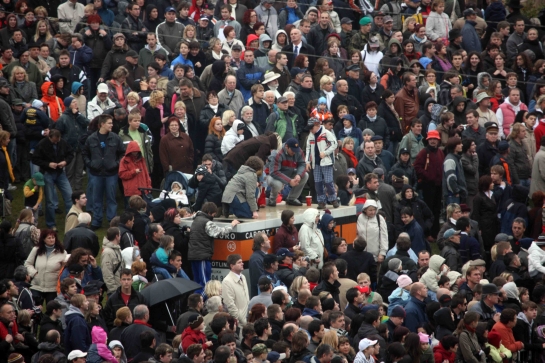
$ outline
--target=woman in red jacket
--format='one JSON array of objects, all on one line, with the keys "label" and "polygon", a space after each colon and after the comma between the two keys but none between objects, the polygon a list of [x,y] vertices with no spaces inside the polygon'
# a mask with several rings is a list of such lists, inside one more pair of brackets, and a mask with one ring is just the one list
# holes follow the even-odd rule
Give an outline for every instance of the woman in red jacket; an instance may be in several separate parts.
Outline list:
[{"label": "woman in red jacket", "polygon": [[128,144],[125,155],[120,161],[119,172],[119,176],[122,181],[126,202],[132,195],[142,195],[142,192],[137,188],[151,188],[151,180],[147,168],[145,159],[142,157],[142,153],[137,141],[132,141]]},{"label": "woman in red jacket", "polygon": [[516,325],[517,321],[517,312],[513,309],[507,308],[502,311],[500,317],[500,321],[495,324],[492,329],[491,332],[495,331],[500,334],[502,344],[509,350],[514,354],[524,348],[524,343],[519,341],[515,341],[512,329]]},{"label": "woman in red jacket", "polygon": [[281,215],[282,224],[275,236],[273,249],[275,254],[280,248],[288,248],[292,252],[299,249],[298,242],[299,244],[298,231],[294,224],[294,212],[290,210],[284,210]]},{"label": "woman in red jacket", "polygon": [[186,353],[189,346],[193,344],[202,344],[203,351],[207,349],[214,344],[210,341],[207,341],[206,335],[203,333],[204,328],[204,322],[203,317],[195,313],[190,316],[188,320],[189,325],[182,333],[182,340],[181,344],[183,352]]}]

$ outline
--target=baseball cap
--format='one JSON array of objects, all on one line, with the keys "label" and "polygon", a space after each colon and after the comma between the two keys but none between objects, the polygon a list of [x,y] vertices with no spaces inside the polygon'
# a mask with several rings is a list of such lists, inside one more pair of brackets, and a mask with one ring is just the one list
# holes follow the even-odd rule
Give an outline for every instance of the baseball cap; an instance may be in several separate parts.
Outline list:
[{"label": "baseball cap", "polygon": [[498,147],[498,151],[503,152],[504,152],[509,149],[509,143],[507,141],[503,140],[499,142]]},{"label": "baseball cap", "polygon": [[384,12],[380,11],[379,11],[377,12],[376,12],[374,17],[376,18],[377,17],[383,17],[385,16]]},{"label": "baseball cap", "polygon": [[278,97],[276,104],[277,103],[283,103],[288,102],[288,99],[286,97],[282,96]]},{"label": "baseball cap", "polygon": [[458,230],[454,230],[453,228],[449,228],[444,234],[444,238],[449,238],[455,235],[459,235],[460,233],[460,231]]},{"label": "baseball cap", "polygon": [[237,44],[234,44],[231,48],[231,50],[238,51],[242,51],[242,49],[241,45]]},{"label": "baseball cap", "polygon": [[290,74],[292,78],[295,78],[298,74],[305,73],[307,69],[298,67],[294,67],[290,70]]},{"label": "baseball cap", "polygon": [[374,35],[370,37],[369,40],[368,45],[369,43],[369,47],[376,47],[380,46],[379,40],[377,36]]},{"label": "baseball cap", "polygon": [[267,356],[267,360],[271,363],[273,363],[277,361],[282,360],[286,358],[286,354],[284,353],[279,353],[275,351],[270,351]]},{"label": "baseball cap", "polygon": [[490,129],[494,129],[499,130],[498,124],[495,122],[486,122],[484,125],[484,126],[487,132]]},{"label": "baseball cap", "polygon": [[108,93],[109,89],[108,91],[108,86],[104,83],[100,83],[97,87],[97,92],[100,93]]},{"label": "baseball cap", "polygon": [[470,261],[470,266],[486,266],[486,262],[484,260],[480,259],[478,259]]},{"label": "baseball cap", "polygon": [[167,7],[165,10],[165,14],[169,12],[175,12],[176,14],[176,11],[174,7]]},{"label": "baseball cap", "polygon": [[399,155],[406,154],[410,154],[409,150],[407,149],[409,148],[403,147],[405,148],[401,148],[399,152]]},{"label": "baseball cap", "polygon": [[347,170],[347,174],[354,173],[352,174],[356,174],[356,172],[355,168],[348,168]]},{"label": "baseball cap", "polygon": [[371,346],[374,346],[376,343],[377,345],[378,340],[372,340],[365,338],[359,342],[359,350],[362,351],[366,349]]},{"label": "baseball cap", "polygon": [[443,294],[439,299],[440,304],[443,305],[444,305],[452,300],[451,296],[447,294]]},{"label": "baseball cap", "polygon": [[201,16],[199,19],[199,20],[210,21],[210,19],[209,18],[205,16]]},{"label": "baseball cap", "polygon": [[343,17],[341,20],[341,24],[351,24],[353,22],[350,18],[346,17]]},{"label": "baseball cap", "polygon": [[359,71],[360,69],[360,68],[357,64],[353,64],[349,66],[346,69],[346,71]]},{"label": "baseball cap", "polygon": [[505,241],[509,241],[509,236],[507,234],[503,233],[500,233],[495,236],[495,240],[494,240],[496,243]]},{"label": "baseball cap", "polygon": [[298,140],[294,138],[291,138],[286,141],[285,145],[289,147],[292,151],[297,152],[298,152],[301,150],[298,143]]},{"label": "baseball cap", "polygon": [[96,285],[92,284],[87,284],[85,288],[83,290],[83,294],[86,296],[95,295],[100,293],[100,290]]},{"label": "baseball cap", "polygon": [[283,257],[281,258],[288,257],[293,257],[294,255],[294,253],[290,251],[286,248],[281,248],[277,251],[276,255],[279,257]]},{"label": "baseball cap", "polygon": [[276,255],[272,254],[268,254],[263,257],[263,263],[264,265],[268,265],[273,264],[273,263],[278,261],[278,259]]},{"label": "baseball cap", "polygon": [[427,136],[426,140],[435,139],[441,140],[439,133],[437,130],[432,130],[428,132],[428,136]]},{"label": "baseball cap", "polygon": [[137,52],[133,50],[129,50],[126,54],[126,57],[138,58],[138,54]]},{"label": "baseball cap", "polygon": [[393,18],[389,15],[388,15],[384,17],[383,22],[384,23],[386,23],[393,22]]},{"label": "baseball cap", "polygon": [[14,98],[16,99],[13,99],[12,103],[14,106],[18,106],[23,105],[25,104],[23,100],[18,98]]},{"label": "baseball cap", "polygon": [[67,357],[68,360],[71,361],[78,358],[82,358],[87,356],[87,353],[85,353],[80,350],[72,350]]},{"label": "baseball cap", "polygon": [[36,182],[35,184],[39,186],[44,186],[45,184],[44,177],[42,173],[38,172],[37,172],[33,174],[32,177],[35,181]]}]

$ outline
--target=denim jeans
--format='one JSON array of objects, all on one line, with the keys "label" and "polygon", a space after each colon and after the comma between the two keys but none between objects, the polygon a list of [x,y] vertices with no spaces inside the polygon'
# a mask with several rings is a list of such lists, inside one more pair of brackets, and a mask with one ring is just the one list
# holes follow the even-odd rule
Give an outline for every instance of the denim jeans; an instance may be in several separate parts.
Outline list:
[{"label": "denim jeans", "polygon": [[524,186],[525,187],[530,188],[531,179],[520,179],[520,185]]},{"label": "denim jeans", "polygon": [[64,201],[65,207],[65,211],[67,214],[72,205],[71,197],[72,191],[70,184],[66,176],[65,170],[60,173],[56,173],[44,172],[46,204],[46,211],[45,215],[46,219],[46,224],[49,229],[56,225],[55,218],[55,213],[56,205],[58,205],[58,197],[54,186],[56,185],[60,192]]},{"label": "denim jeans", "polygon": [[236,195],[230,205],[230,213],[233,214],[238,218],[251,218],[253,217],[253,213],[250,208],[248,203],[247,202],[241,203],[237,196]]},{"label": "denim jeans", "polygon": [[102,226],[104,196],[106,198],[106,214],[108,221],[109,221],[115,217],[117,212],[117,205],[116,196],[118,175],[114,175],[112,176],[91,176],[93,186],[92,190],[93,202],[93,218],[92,225],[98,227]]},{"label": "denim jeans", "polygon": [[7,148],[10,159],[12,166],[18,165],[17,164],[17,148],[16,139],[14,138],[12,138],[8,144]]},{"label": "denim jeans", "polygon": [[460,197],[451,196],[447,196],[445,202],[445,206],[449,206],[448,205],[453,203],[460,204],[461,199],[460,198]]}]

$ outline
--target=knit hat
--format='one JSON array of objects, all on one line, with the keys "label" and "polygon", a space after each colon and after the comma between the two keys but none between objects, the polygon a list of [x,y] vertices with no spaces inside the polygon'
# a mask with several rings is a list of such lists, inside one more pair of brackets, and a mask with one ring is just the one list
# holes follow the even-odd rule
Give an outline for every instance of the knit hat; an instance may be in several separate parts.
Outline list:
[{"label": "knit hat", "polygon": [[400,275],[397,280],[397,283],[399,287],[403,288],[408,286],[412,284],[413,282],[411,278],[409,276],[405,275]]},{"label": "knit hat", "polygon": [[403,307],[398,305],[399,306],[395,306],[389,316],[390,318],[394,317],[399,318],[404,318],[406,317],[406,313]]},{"label": "knit hat", "polygon": [[488,333],[488,342],[493,346],[497,348],[501,347],[500,346],[501,340],[501,335],[496,331],[493,330]]},{"label": "knit hat", "polygon": [[66,108],[68,108],[74,99],[73,97],[69,96],[68,97],[64,99],[64,104]]},{"label": "knit hat", "polygon": [[528,249],[533,241],[533,239],[531,238],[523,238],[518,241],[518,244],[519,242],[521,248],[528,250]]},{"label": "knit hat", "polygon": [[425,334],[420,332],[419,334],[418,332],[418,335],[420,339],[420,343],[429,343],[429,335]]},{"label": "knit hat", "polygon": [[327,101],[325,97],[320,97],[318,100],[318,105],[322,104],[326,104],[327,106]]},{"label": "knit hat", "polygon": [[8,363],[23,363],[24,361],[24,360],[23,356],[19,353],[11,353],[8,358]]},{"label": "knit hat", "polygon": [[203,317],[198,314],[195,313],[195,314],[190,315],[188,319],[189,327],[190,325],[191,329],[197,329],[203,322]]},{"label": "knit hat", "polygon": [[157,207],[153,207],[150,212],[150,215],[152,215],[154,219],[154,223],[159,223],[163,220],[164,216],[165,210],[166,209],[161,206],[155,206]]},{"label": "knit hat", "polygon": [[195,175],[204,175],[208,172],[208,168],[204,165],[199,165],[195,171]]},{"label": "knit hat", "polygon": [[254,355],[255,357],[256,355],[258,356],[268,352],[267,346],[265,344],[259,343],[261,344],[257,344],[252,347],[252,352]]},{"label": "knit hat", "polygon": [[392,258],[388,263],[388,269],[394,271],[396,271],[401,267],[402,263],[400,259],[396,258]]},{"label": "knit hat", "polygon": [[367,128],[363,130],[362,135],[364,136],[366,135],[375,136],[375,132],[372,130],[368,128]]}]

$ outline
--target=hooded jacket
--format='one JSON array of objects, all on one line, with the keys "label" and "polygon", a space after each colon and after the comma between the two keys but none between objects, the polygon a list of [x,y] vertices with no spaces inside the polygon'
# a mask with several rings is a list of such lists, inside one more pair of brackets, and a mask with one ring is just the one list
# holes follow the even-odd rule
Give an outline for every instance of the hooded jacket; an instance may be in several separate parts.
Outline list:
[{"label": "hooded jacket", "polygon": [[108,337],[106,333],[102,328],[98,326],[94,326],[91,331],[92,343],[89,349],[88,354],[86,360],[89,363],[99,363],[103,362],[118,363],[118,361],[113,355],[109,348],[106,344]]},{"label": "hooded jacket", "polygon": [[228,183],[223,194],[222,203],[231,203],[236,195],[241,204],[247,202],[252,212],[255,212],[259,210],[255,196],[255,191],[257,180],[257,171],[245,165],[243,165]]},{"label": "hooded jacket", "polygon": [[79,308],[71,305],[65,315],[66,327],[64,334],[64,345],[65,351],[72,351],[78,349],[82,351],[87,351],[92,343],[90,331],[84,317]]},{"label": "hooded jacket", "polygon": [[438,279],[437,278],[441,273],[441,266],[445,263],[445,259],[439,255],[434,255],[430,258],[429,269],[421,276],[420,282],[426,285],[429,290],[436,292],[439,287],[437,283]]},{"label": "hooded jacket", "polygon": [[67,141],[71,145],[73,145],[73,150],[77,152],[81,152],[81,145],[79,141],[82,136],[86,135],[89,121],[84,115],[79,112],[73,113],[72,109],[67,108],[62,114],[57,121],[55,125],[55,128],[60,131],[63,139]]},{"label": "hooded jacket", "polygon": [[257,66],[253,63],[249,64],[242,60],[240,67],[237,71],[236,76],[237,80],[237,84],[245,100],[248,100],[252,96],[251,91],[251,87],[256,84],[259,84],[263,79],[265,73],[263,69]]},{"label": "hooded jacket", "polygon": [[67,363],[67,358],[62,348],[59,344],[50,343],[44,341],[39,344],[37,348],[38,348],[38,352],[32,356],[31,363],[38,363],[39,359],[44,355],[48,354],[53,356],[53,357],[57,363]]},{"label": "hooded jacket", "polygon": [[[153,173],[153,163],[152,140],[152,136],[150,130],[146,128],[141,124],[137,131],[140,137],[140,140],[133,140],[129,132],[129,126],[122,127],[119,133],[119,136],[123,142],[124,146],[127,147],[132,141],[136,141],[140,144],[139,146],[140,150],[143,149],[145,150],[143,155],[146,161],[148,173]],[[140,145],[145,145],[141,149]]]},{"label": "hooded jacket", "polygon": [[328,229],[328,226],[330,222],[334,221],[334,217],[330,214],[329,213],[325,213],[322,217],[318,225],[318,227],[322,233],[322,235],[324,239],[324,246],[330,255],[332,253],[331,248],[333,241],[336,238],[334,229]]},{"label": "hooded jacket", "polygon": [[222,139],[221,150],[224,156],[228,154],[236,145],[244,140],[244,136],[238,134],[238,125],[243,124],[243,121],[239,120],[235,120],[232,126],[225,134],[224,138]]},{"label": "hooded jacket", "polygon": [[48,112],[51,119],[56,122],[64,111],[65,109],[64,102],[54,94],[49,96],[47,92],[51,85],[55,86],[52,82],[46,81],[41,85],[42,96],[41,100],[45,103],[47,103]]},{"label": "hooded jacket", "polygon": [[[422,228],[425,231],[430,231],[433,224],[434,218],[433,214],[431,210],[424,201],[420,199],[414,194],[415,188],[410,185],[404,184],[401,191],[399,200],[395,207],[394,218],[394,225],[400,230],[403,228],[404,224],[401,219],[401,210],[405,207],[410,207],[413,212],[414,218]],[[413,196],[410,200],[406,198],[406,191],[410,189],[413,191]]]},{"label": "hooded jacket", "polygon": [[364,237],[368,243],[366,251],[370,253],[377,259],[379,255],[387,256],[386,255],[388,248],[388,234],[386,221],[383,217],[377,214],[371,218],[367,217],[364,211],[369,207],[378,208],[377,202],[371,199],[367,199],[363,206],[363,211],[359,216],[357,220],[357,231],[358,235]]},{"label": "hooded jacket", "polygon": [[308,208],[303,214],[303,224],[299,231],[299,240],[301,249],[305,254],[312,261],[320,258],[320,262],[315,266],[319,269],[321,269],[323,265],[324,243],[324,238],[320,229],[317,228],[316,218],[319,214],[318,210],[314,208]]},{"label": "hooded jacket", "polygon": [[[123,183],[125,196],[129,197],[133,195],[139,195],[143,193],[138,189],[139,187],[146,188],[151,188],[151,180],[147,169],[145,157],[144,159],[137,141],[131,141],[127,146],[124,157],[121,160],[119,166],[119,176]],[[136,152],[138,153],[138,158],[136,159],[129,154]],[[135,171],[140,168],[140,173]]]}]

